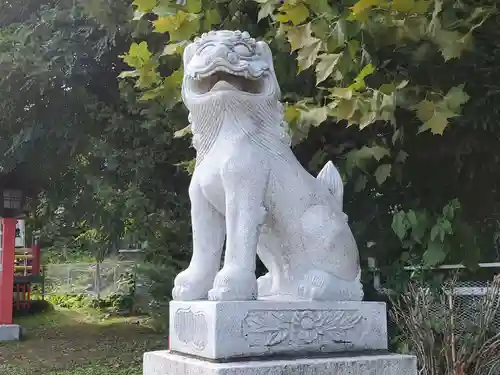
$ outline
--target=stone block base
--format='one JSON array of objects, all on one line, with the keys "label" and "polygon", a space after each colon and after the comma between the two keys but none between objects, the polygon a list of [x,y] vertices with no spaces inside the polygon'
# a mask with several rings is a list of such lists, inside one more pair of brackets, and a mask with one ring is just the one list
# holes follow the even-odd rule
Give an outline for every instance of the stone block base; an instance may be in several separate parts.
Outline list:
[{"label": "stone block base", "polygon": [[342,356],[323,358],[306,358],[279,360],[265,359],[250,361],[241,361],[221,363],[215,363],[171,353],[167,351],[145,353],[143,375],[417,375],[416,358],[412,356],[399,355],[395,354]]},{"label": "stone block base", "polygon": [[224,360],[257,356],[268,356],[288,354],[305,356],[309,353],[355,352],[371,350],[387,350],[386,304],[381,302],[330,302],[308,301],[226,301],[222,302],[202,301],[187,302],[175,301],[170,302],[170,350],[198,357],[216,360]]},{"label": "stone block base", "polygon": [[11,324],[9,325],[0,325],[0,342],[3,341],[15,341],[20,339],[21,333],[21,328],[19,325]]}]

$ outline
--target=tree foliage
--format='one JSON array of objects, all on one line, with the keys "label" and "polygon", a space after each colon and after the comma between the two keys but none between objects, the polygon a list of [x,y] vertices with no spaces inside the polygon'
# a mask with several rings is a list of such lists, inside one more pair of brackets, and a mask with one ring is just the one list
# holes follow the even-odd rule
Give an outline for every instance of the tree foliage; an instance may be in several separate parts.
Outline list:
[{"label": "tree foliage", "polygon": [[185,259],[189,245],[188,175],[183,171],[192,169],[187,113],[181,103],[182,51],[192,37],[212,29],[242,29],[270,43],[285,105],[285,119],[290,125],[295,153],[306,168],[315,174],[329,158],[338,165],[345,180],[345,204],[363,259],[375,255],[384,266],[399,268],[403,264],[434,266],[444,262],[464,262],[468,264],[497,257],[500,240],[499,166],[499,85],[500,79],[499,16],[491,0],[348,0],[341,2],[322,0],[215,0],[136,0],[132,1],[56,0],[43,3],[25,0],[0,5],[0,150],[4,172],[25,164],[42,192],[33,206],[48,242],[60,241],[63,246],[90,246],[99,257],[122,245],[141,245],[155,262],[176,266]]},{"label": "tree foliage", "polygon": [[[132,69],[121,73],[121,78],[134,83],[143,101],[164,105],[167,112],[177,110],[182,73],[180,56],[189,39],[211,29],[244,29],[269,43],[273,51],[277,73],[286,105],[285,118],[290,125],[296,152],[303,163],[314,173],[326,160],[333,159],[339,165],[346,180],[346,208],[350,214],[363,257],[376,256],[390,265],[418,264],[430,267],[446,261],[465,262],[469,264],[495,255],[495,235],[498,231],[498,206],[494,203],[496,194],[489,194],[490,207],[478,205],[476,189],[496,189],[497,181],[485,181],[482,168],[498,173],[497,163],[487,157],[482,166],[474,154],[484,146],[493,151],[499,145],[495,114],[481,102],[480,86],[475,81],[480,65],[493,74],[492,59],[483,60],[486,49],[498,51],[498,45],[487,37],[499,20],[495,7],[489,1],[409,0],[350,0],[342,2],[297,0],[215,1],[188,0],[185,5],[165,0],[134,0],[135,21],[144,32],[121,57]],[[468,126],[477,111],[492,115],[483,125]],[[184,127],[178,135],[189,134]],[[482,143],[491,134],[487,146]],[[482,187],[477,186],[480,173]],[[290,64],[290,54],[296,62]]]},{"label": "tree foliage", "polygon": [[0,103],[2,110],[0,121],[0,150],[2,154],[2,171],[7,172],[22,164],[28,166],[27,171],[41,193],[32,205],[35,219],[34,226],[42,229],[42,239],[46,245],[54,245],[61,251],[63,247],[79,247],[90,250],[100,259],[121,247],[148,245],[154,251],[165,249],[165,244],[170,243],[171,253],[164,251],[158,256],[169,259],[189,246],[185,216],[186,200],[182,194],[186,178],[175,164],[191,156],[184,142],[174,142],[171,122],[158,107],[145,108],[137,101],[136,94],[126,83],[118,84],[117,76],[124,66],[118,56],[128,45],[134,29],[129,20],[133,13],[128,1],[97,2],[92,0],[61,0],[42,5],[36,1],[24,1],[21,15],[17,3],[3,4],[11,14],[2,12],[4,22],[0,33]]}]

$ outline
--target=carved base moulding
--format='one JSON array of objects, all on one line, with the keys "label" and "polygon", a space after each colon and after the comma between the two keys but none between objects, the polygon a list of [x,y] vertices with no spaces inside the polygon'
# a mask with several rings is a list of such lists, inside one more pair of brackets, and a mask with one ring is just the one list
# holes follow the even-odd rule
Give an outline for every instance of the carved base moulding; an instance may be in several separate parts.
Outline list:
[{"label": "carved base moulding", "polygon": [[351,352],[371,350],[388,350],[387,335],[386,304],[379,302],[320,302],[298,301],[289,302],[267,301],[246,301],[224,302],[200,301],[189,302],[173,301],[170,305],[170,350],[177,352],[214,360],[282,354],[297,354],[343,352]]},{"label": "carved base moulding", "polygon": [[302,375],[417,375],[416,357],[406,355],[390,354],[382,355],[318,358],[309,358],[286,360],[244,361],[225,363],[215,363],[173,354],[167,351],[145,353],[144,358],[144,375],[289,375],[293,374]]}]

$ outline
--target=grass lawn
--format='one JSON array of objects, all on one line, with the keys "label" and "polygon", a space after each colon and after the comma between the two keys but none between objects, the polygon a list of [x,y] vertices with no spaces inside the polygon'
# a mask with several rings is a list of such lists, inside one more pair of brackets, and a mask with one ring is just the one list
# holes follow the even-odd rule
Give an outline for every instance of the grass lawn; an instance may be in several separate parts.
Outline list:
[{"label": "grass lawn", "polygon": [[75,311],[56,308],[56,310],[35,316],[21,318],[15,321],[26,329],[26,335],[21,342],[7,343],[0,343],[0,375],[142,375],[142,356],[145,351],[163,349],[167,348],[166,337],[153,332],[145,323],[138,318],[118,318],[104,319],[102,315],[89,310]]}]

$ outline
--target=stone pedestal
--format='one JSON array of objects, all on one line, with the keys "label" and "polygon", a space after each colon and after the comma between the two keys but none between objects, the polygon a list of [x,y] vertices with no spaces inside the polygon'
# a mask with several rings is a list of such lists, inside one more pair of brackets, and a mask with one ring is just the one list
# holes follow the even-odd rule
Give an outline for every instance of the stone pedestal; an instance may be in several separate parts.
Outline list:
[{"label": "stone pedestal", "polygon": [[304,358],[226,362],[222,363],[215,363],[172,353],[167,351],[145,353],[144,359],[144,375],[417,375],[416,368],[416,358],[412,356],[396,355],[397,354],[375,355],[332,356],[325,358]]},{"label": "stone pedestal", "polygon": [[282,375],[327,375],[417,375],[415,357],[387,353],[386,304],[378,302],[319,302],[297,301],[290,302],[260,301],[215,302],[205,301],[182,302],[175,301],[170,303],[170,351],[148,352],[144,357],[144,375],[202,375],[219,374],[258,375],[263,374]]},{"label": "stone pedestal", "polygon": [[0,342],[3,341],[15,341],[20,339],[21,333],[21,327],[18,325],[13,324],[10,324],[6,325],[0,325]]},{"label": "stone pedestal", "polygon": [[322,353],[387,349],[386,307],[384,303],[374,302],[317,302],[299,301],[293,302],[259,301],[214,302],[208,301],[182,302],[174,301],[170,303],[170,350],[213,360],[282,354],[307,353]]}]

